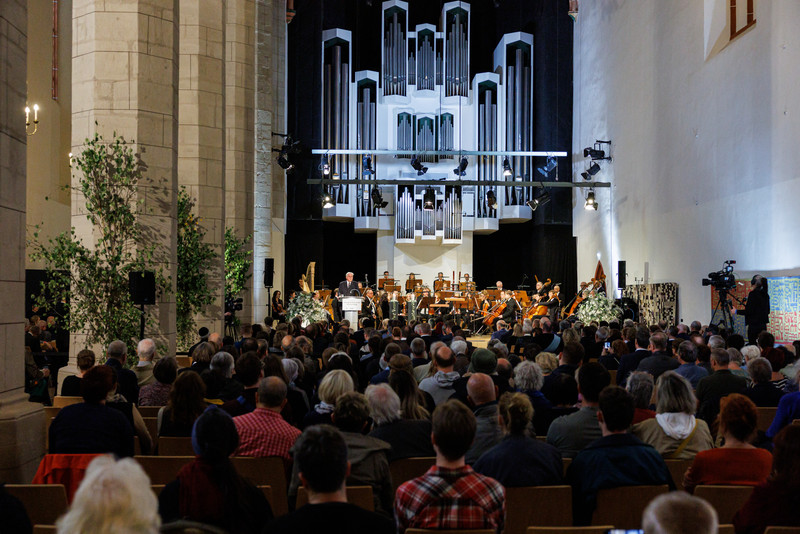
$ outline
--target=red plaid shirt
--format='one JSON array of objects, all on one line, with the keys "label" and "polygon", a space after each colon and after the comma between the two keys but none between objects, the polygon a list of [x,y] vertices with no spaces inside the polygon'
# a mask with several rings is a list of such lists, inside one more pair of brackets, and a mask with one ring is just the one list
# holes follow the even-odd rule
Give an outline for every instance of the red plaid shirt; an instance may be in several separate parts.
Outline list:
[{"label": "red plaid shirt", "polygon": [[454,469],[449,469],[436,466],[431,467],[426,474],[403,484],[397,490],[395,500],[395,513],[398,533],[403,534],[407,528],[418,528],[440,530],[494,528],[499,534],[504,528],[505,495],[503,486],[492,478],[478,474],[469,465]]},{"label": "red plaid shirt", "polygon": [[278,456],[289,459],[289,450],[302,432],[285,421],[279,413],[258,406],[253,412],[233,418],[239,437],[239,446],[234,455],[239,456],[262,457],[273,456]]}]

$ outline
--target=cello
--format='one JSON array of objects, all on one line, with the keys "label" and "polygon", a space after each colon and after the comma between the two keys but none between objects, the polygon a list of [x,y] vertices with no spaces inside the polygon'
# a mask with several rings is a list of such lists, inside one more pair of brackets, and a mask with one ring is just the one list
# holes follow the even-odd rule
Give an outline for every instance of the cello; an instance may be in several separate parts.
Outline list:
[{"label": "cello", "polygon": [[495,321],[502,316],[503,311],[507,308],[507,302],[502,302],[493,307],[489,312],[483,320],[483,325],[488,327],[492,326]]},{"label": "cello", "polygon": [[[547,306],[546,306],[540,304],[534,307],[532,304],[531,308],[535,308],[533,310],[532,316],[541,315],[547,315],[549,311]],[[552,282],[550,278],[548,278],[539,291],[539,293],[537,296],[537,301],[540,302],[543,295],[541,293],[546,291],[548,286],[551,285]]]}]

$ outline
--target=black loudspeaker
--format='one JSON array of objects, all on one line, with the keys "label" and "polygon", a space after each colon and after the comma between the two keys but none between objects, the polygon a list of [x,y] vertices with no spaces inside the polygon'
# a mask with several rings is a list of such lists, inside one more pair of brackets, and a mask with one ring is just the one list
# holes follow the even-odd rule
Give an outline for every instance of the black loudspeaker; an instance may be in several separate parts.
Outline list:
[{"label": "black loudspeaker", "polygon": [[264,287],[269,288],[273,287],[274,262],[274,258],[265,258],[264,275]]},{"label": "black loudspeaker", "polygon": [[136,305],[151,305],[155,304],[156,293],[154,272],[150,271],[133,271],[129,273],[129,290],[132,301]]},{"label": "black loudspeaker", "polygon": [[618,260],[618,272],[617,289],[624,289],[626,286],[626,261],[622,260]]}]

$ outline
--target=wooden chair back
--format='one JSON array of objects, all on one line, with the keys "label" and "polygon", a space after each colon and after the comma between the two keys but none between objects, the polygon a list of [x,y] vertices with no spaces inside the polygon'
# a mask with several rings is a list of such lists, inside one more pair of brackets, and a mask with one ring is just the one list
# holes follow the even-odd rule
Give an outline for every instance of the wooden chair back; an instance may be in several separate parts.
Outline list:
[{"label": "wooden chair back", "polygon": [[60,410],[60,407],[48,406],[49,407],[44,407],[45,419],[47,422],[48,427],[53,418],[57,416]]},{"label": "wooden chair back", "polygon": [[597,504],[592,520],[592,525],[613,525],[619,529],[639,529],[641,524],[642,516],[644,509],[655,497],[668,492],[669,488],[665,485],[651,485],[629,486],[599,490],[597,496]]},{"label": "wooden chair back", "polygon": [[163,485],[175,480],[180,469],[195,459],[191,456],[135,456],[134,458],[140,465],[147,474],[152,485]]},{"label": "wooden chair back", "polygon": [[800,534],[800,527],[792,527],[772,526],[768,526],[763,534]]},{"label": "wooden chair back", "polygon": [[716,485],[698,485],[694,491],[694,495],[707,501],[717,511],[719,524],[729,524],[733,522],[733,518],[735,514],[749,498],[752,493],[754,488],[750,486]]},{"label": "wooden chair back", "polygon": [[[370,512],[374,512],[374,504],[372,486],[347,486],[346,489],[348,502]],[[299,486],[296,501],[296,509],[308,503],[308,494],[304,486]]]},{"label": "wooden chair back", "polygon": [[526,534],[606,534],[607,531],[613,529],[615,526],[607,525],[599,525],[597,526],[569,527],[528,527]]},{"label": "wooden chair back", "polygon": [[757,415],[757,430],[765,432],[769,429],[775,416],[777,412],[777,407],[756,407]]},{"label": "wooden chair back", "polygon": [[158,433],[158,421],[157,417],[143,417],[144,422],[150,436],[154,444],[156,442]]},{"label": "wooden chair back", "polygon": [[427,472],[429,468],[435,464],[436,457],[414,457],[395,460],[389,464],[393,486],[395,493],[399,486],[408,481],[423,475]]},{"label": "wooden chair back", "polygon": [[505,534],[524,534],[529,526],[568,526],[572,524],[572,494],[571,487],[567,485],[560,486],[549,486],[506,488],[506,507]]},{"label": "wooden chair back", "polygon": [[446,530],[446,531],[426,529],[408,528],[410,529],[406,529],[405,534],[440,534],[445,531],[448,534],[496,534],[495,529],[464,529]]},{"label": "wooden chair back", "polygon": [[191,441],[191,437],[172,437],[160,436],[157,441],[158,445],[158,456],[195,456]]},{"label": "wooden chair back", "polygon": [[32,524],[54,525],[57,519],[66,512],[68,508],[67,493],[64,485],[58,484],[8,484],[4,486],[8,493],[20,500],[28,515]]},{"label": "wooden chair back", "polygon": [[157,419],[158,413],[163,406],[137,406],[138,409],[143,418],[152,417]]},{"label": "wooden chair back", "polygon": [[176,360],[179,367],[180,368],[190,367],[192,363],[192,358],[189,356],[176,356]]},{"label": "wooden chair back", "polygon": [[681,489],[683,488],[683,478],[685,473],[692,464],[694,460],[682,460],[666,459],[665,462],[669,470],[676,488]]},{"label": "wooden chair back", "polygon": [[563,475],[566,476],[567,471],[570,464],[571,464],[572,460],[571,458],[562,458],[563,468]]},{"label": "wooden chair back", "polygon": [[718,534],[735,534],[735,530],[734,525],[730,524],[720,524],[718,527]]},{"label": "wooden chair back", "polygon": [[53,399],[53,408],[60,408],[74,404],[83,402],[83,398],[79,396],[55,396]]},{"label": "wooden chair back", "polygon": [[288,513],[288,492],[287,475],[290,471],[285,461],[279,457],[254,458],[248,457],[232,457],[231,461],[239,474],[256,486],[269,485],[272,489],[273,499],[271,503],[275,517]]}]

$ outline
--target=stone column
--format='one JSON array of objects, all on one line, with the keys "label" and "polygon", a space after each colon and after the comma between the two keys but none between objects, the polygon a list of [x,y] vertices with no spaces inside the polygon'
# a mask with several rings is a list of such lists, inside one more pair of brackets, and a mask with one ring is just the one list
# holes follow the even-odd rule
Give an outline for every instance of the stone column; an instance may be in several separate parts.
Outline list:
[{"label": "stone column", "polygon": [[0,377],[0,479],[8,482],[29,483],[44,451],[45,433],[44,413],[40,404],[29,403],[24,388],[24,312],[26,201],[26,141],[24,109],[26,101],[27,0],[3,0],[0,4],[0,227],[3,235],[4,253],[0,258],[0,355],[2,362]]},{"label": "stone column", "polygon": [[[73,94],[72,111],[72,152],[78,152],[84,141],[97,131],[108,139],[115,132],[136,143],[134,149],[140,152],[148,167],[138,188],[142,201],[140,222],[145,225],[146,240],[163,244],[156,259],[172,281],[172,293],[161,296],[156,306],[148,306],[148,311],[157,321],[158,329],[144,332],[165,347],[167,355],[175,352],[175,314],[176,242],[178,48],[178,0],[73,0],[73,35],[72,58]],[[90,242],[92,230],[84,215],[82,199],[72,194],[72,225],[85,242]],[[85,344],[80,334],[73,334],[71,342],[72,366],[77,350]]]},{"label": "stone column", "polygon": [[[255,155],[254,240],[254,321],[262,321],[267,314],[267,305],[271,297],[263,284],[264,258],[274,257],[275,273],[272,290],[283,290],[285,218],[285,172],[277,164],[270,147],[280,145],[281,139],[272,136],[272,132],[286,133],[285,99],[286,83],[286,14],[284,2],[268,0],[256,0],[256,116],[255,139],[257,150]],[[302,273],[296,273],[299,280]]]},{"label": "stone column", "polygon": [[[226,46],[225,59],[226,143],[225,190],[225,226],[234,228],[239,239],[253,234],[253,183],[254,125],[254,87],[255,35],[254,30],[255,0],[228,0],[225,42]],[[253,277],[242,295],[244,308],[237,316],[244,321],[250,321],[252,317],[253,296],[252,287],[259,282]],[[249,246],[254,246],[251,239]]]},{"label": "stone column", "polygon": [[178,137],[178,181],[196,201],[194,212],[206,232],[205,242],[211,244],[218,257],[210,266],[209,284],[214,294],[214,302],[195,318],[197,325],[208,327],[211,332],[222,332],[223,324],[224,296],[225,156],[225,69],[224,65],[226,18],[225,2],[218,0],[180,0],[179,132]]}]

